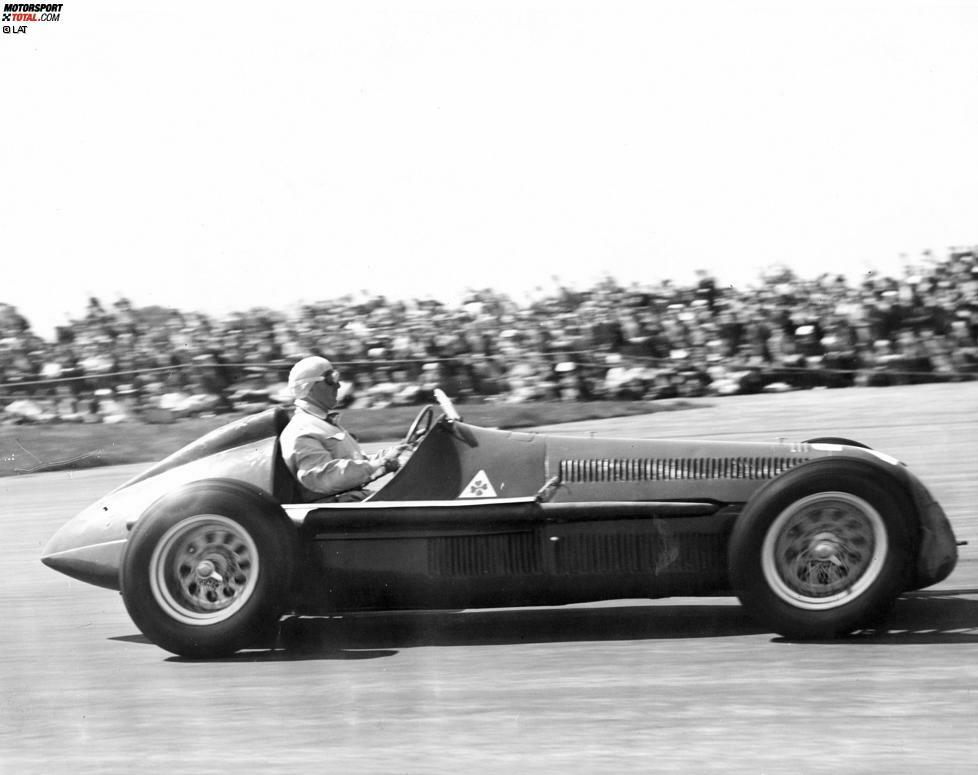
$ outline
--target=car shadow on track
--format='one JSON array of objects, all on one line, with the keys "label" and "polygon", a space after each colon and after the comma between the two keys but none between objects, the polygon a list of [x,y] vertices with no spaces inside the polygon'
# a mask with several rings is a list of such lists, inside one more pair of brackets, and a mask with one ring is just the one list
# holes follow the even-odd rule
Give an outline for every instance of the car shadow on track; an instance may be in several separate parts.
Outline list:
[{"label": "car shadow on track", "polygon": [[[564,642],[709,638],[762,635],[771,631],[754,623],[738,604],[693,603],[672,605],[659,603],[655,605],[587,606],[583,607],[441,611],[375,612],[326,617],[293,617],[283,620],[276,644],[244,651],[219,661],[278,661],[375,659],[396,655],[400,649],[419,647],[454,647]],[[978,589],[912,593],[900,598],[879,629],[860,631],[848,637],[819,643],[849,645],[978,644]],[[771,633],[770,643],[792,642]],[[171,656],[170,661],[188,662],[197,660]],[[136,635],[116,640],[136,640]]]},{"label": "car shadow on track", "polygon": [[898,599],[891,613],[879,628],[856,632],[847,638],[823,642],[845,644],[924,645],[978,644],[978,589],[958,589],[954,590],[928,591],[910,593]]},{"label": "car shadow on track", "polygon": [[[401,649],[426,646],[446,647],[589,641],[635,640],[673,638],[718,637],[754,634],[764,631],[754,625],[738,605],[689,605],[626,606],[434,611],[372,612],[328,617],[293,617],[283,620],[277,642],[273,649],[244,651],[226,659],[230,661],[276,661],[377,658],[396,654]],[[194,661],[173,656],[173,661]]]},{"label": "car shadow on track", "polygon": [[302,647],[324,642],[347,648],[406,648],[422,646],[471,646],[588,641],[603,641],[736,636],[760,632],[738,606],[684,605],[650,607],[639,605],[605,607],[414,612],[354,615],[330,619],[300,618],[284,622],[283,635],[287,644]]}]

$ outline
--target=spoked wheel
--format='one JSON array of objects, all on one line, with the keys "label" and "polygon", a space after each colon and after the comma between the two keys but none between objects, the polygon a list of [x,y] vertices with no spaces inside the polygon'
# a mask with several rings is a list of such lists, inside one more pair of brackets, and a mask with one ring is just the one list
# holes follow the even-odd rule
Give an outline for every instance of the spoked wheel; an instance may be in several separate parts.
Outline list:
[{"label": "spoked wheel", "polygon": [[798,500],[778,515],[767,532],[761,551],[761,563],[766,583],[785,602],[807,610],[826,610],[860,594],[872,585],[880,575],[887,552],[888,538],[883,520],[874,507],[864,500],[846,492],[821,492]]},{"label": "spoked wheel", "polygon": [[295,561],[295,532],[285,516],[276,511],[273,504],[230,482],[204,482],[190,485],[156,502],[138,521],[129,539],[119,576],[126,609],[143,634],[159,646],[177,654],[194,657],[222,656],[270,637],[285,607]]},{"label": "spoked wheel", "polygon": [[802,465],[764,486],[739,517],[731,537],[729,557],[731,580],[743,604],[756,618],[784,636],[795,638],[833,638],[872,624],[885,614],[905,585],[909,573],[911,516],[904,496],[874,468],[850,462],[825,459]]},{"label": "spoked wheel", "polygon": [[225,621],[242,608],[254,595],[261,568],[258,549],[251,534],[235,521],[221,515],[208,514],[189,517],[175,524],[161,538],[150,557],[150,583],[155,602],[174,620],[193,625]]}]

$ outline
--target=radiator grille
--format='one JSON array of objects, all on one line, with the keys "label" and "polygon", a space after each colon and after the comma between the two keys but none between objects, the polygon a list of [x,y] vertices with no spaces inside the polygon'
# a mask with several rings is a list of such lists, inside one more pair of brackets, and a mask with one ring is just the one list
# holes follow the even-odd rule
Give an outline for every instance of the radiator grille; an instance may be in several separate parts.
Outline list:
[{"label": "radiator grille", "polygon": [[429,539],[429,550],[428,554],[429,572],[433,575],[463,577],[486,575],[526,575],[542,572],[538,543],[533,533],[512,533],[495,535],[439,537]]},{"label": "radiator grille", "polygon": [[568,459],[560,462],[559,470],[562,481],[569,483],[635,481],[734,479],[760,480],[773,478],[809,459],[798,457],[741,457],[707,458],[690,458],[659,459],[649,458],[585,459]]}]

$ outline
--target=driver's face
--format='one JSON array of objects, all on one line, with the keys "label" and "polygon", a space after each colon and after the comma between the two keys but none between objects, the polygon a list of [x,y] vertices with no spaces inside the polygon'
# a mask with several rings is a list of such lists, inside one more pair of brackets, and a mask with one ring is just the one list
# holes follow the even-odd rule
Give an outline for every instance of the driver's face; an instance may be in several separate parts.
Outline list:
[{"label": "driver's face", "polygon": [[337,402],[339,383],[336,372],[331,370],[313,384],[309,397],[313,402],[327,410],[332,409]]}]

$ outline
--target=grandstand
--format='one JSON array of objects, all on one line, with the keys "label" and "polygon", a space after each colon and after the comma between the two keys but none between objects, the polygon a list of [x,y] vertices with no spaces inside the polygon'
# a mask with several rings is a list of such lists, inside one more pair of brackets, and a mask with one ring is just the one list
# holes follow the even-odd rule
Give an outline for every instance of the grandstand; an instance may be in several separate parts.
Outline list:
[{"label": "grandstand", "polygon": [[454,307],[437,301],[344,296],[288,310],[254,309],[221,317],[160,307],[136,307],[124,298],[107,305],[92,297],[83,313],[46,342],[10,304],[0,304],[0,422],[111,422],[132,420],[169,421],[185,415],[251,409],[287,399],[282,384],[292,362],[309,353],[328,355],[341,371],[345,404],[366,407],[423,402],[438,384],[458,401],[514,401],[628,399],[649,400],[683,396],[974,379],[978,370],[978,246],[949,250],[942,258],[930,254],[897,277],[870,275],[857,284],[831,274],[804,280],[783,267],[748,288],[721,287],[705,273],[691,286],[623,284],[609,278],[585,291],[557,288],[536,302],[520,304],[490,289],[474,292]]}]

